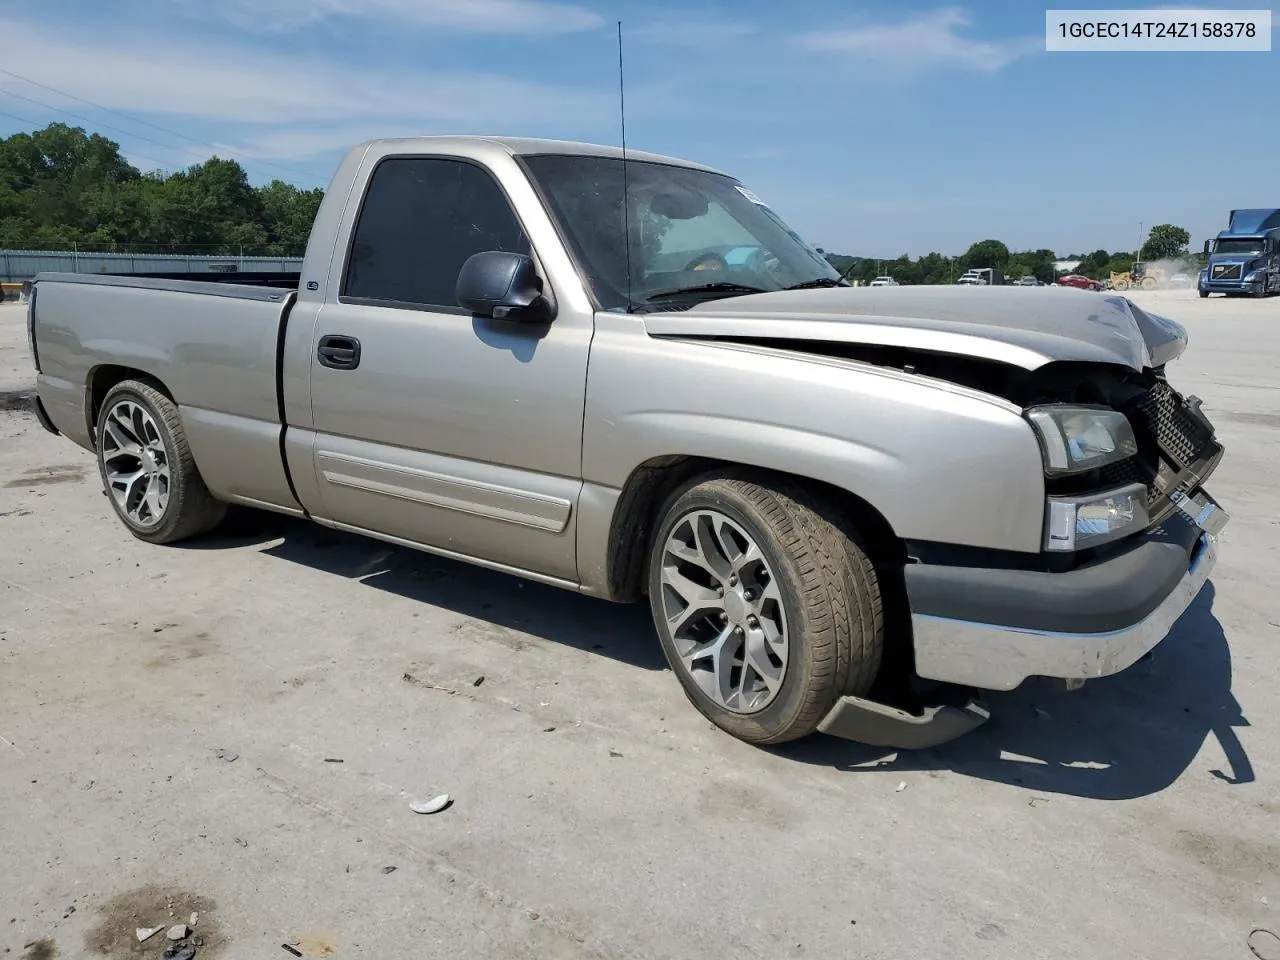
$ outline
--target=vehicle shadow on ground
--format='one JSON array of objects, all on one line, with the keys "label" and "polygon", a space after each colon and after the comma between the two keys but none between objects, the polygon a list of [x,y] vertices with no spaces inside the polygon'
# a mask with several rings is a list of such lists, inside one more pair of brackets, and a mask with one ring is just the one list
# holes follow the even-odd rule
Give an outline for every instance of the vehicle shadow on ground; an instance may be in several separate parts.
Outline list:
[{"label": "vehicle shadow on ground", "polygon": [[[1249,725],[1231,691],[1231,655],[1225,634],[1212,609],[1215,591],[1210,581],[1152,657],[1113,677],[1090,682],[1074,693],[1049,680],[1030,680],[1014,692],[987,695],[992,720],[970,735],[931,750],[894,752],[819,735],[771,749],[784,759],[858,773],[951,772],[1044,793],[1100,799],[1129,799],[1159,792],[1180,778],[1211,734],[1227,758],[1226,769],[1209,773],[1231,785],[1254,781],[1254,771],[1234,728]],[[589,651],[650,671],[667,668],[645,604],[617,605],[500,573],[275,514],[236,510],[216,535],[181,545],[188,549],[227,549],[261,545],[263,553],[554,643]]]},{"label": "vehicle shadow on ground", "polygon": [[1227,759],[1226,768],[1208,771],[1228,784],[1252,783],[1255,773],[1234,728],[1249,725],[1231,690],[1231,656],[1225,633],[1212,611],[1214,588],[1210,581],[1151,657],[1116,676],[1090,682],[1076,692],[1066,692],[1060,682],[1031,679],[1014,692],[988,695],[991,720],[971,735],[930,750],[896,752],[820,737],[778,748],[776,752],[796,761],[860,772],[950,771],[979,779],[1018,786],[1033,792],[1112,800],[1129,799],[1156,793],[1172,784],[1185,772],[1211,734]]},{"label": "vehicle shadow on ground", "polygon": [[198,550],[229,549],[281,541],[262,548],[261,553],[360,582],[364,585],[548,641],[592,652],[647,670],[667,669],[645,604],[615,604],[457,561],[330,529],[311,522],[277,514],[236,509],[214,535],[179,545]]}]

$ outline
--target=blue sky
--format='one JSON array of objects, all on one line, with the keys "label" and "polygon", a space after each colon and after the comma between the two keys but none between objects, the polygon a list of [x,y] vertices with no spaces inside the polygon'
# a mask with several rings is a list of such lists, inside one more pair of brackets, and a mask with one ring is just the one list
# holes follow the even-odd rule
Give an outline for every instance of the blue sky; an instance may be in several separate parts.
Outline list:
[{"label": "blue sky", "polygon": [[[831,251],[870,256],[962,251],[975,240],[993,236],[1019,248],[1046,246],[1065,253],[1134,248],[1140,223],[1174,222],[1190,229],[1195,245],[1224,226],[1231,207],[1280,205],[1280,130],[1276,106],[1280,53],[1044,53],[1044,5],[1017,0],[974,0],[970,3],[735,0],[189,0],[0,0],[0,117],[0,135],[55,120],[99,128],[141,167],[175,169],[208,157],[211,143],[244,162],[255,182],[278,177],[322,186],[346,147],[371,137],[437,133],[499,133],[617,142],[616,20],[624,21],[629,145],[710,163],[741,178],[810,241]],[[16,78],[13,74],[163,127],[164,133]],[[1200,7],[1250,5],[1207,0]]]}]

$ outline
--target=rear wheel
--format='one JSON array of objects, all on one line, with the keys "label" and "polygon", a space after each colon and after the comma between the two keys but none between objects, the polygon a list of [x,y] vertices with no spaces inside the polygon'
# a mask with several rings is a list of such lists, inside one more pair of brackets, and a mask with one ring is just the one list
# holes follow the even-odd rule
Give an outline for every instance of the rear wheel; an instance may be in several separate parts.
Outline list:
[{"label": "rear wheel", "polygon": [[148,383],[128,379],[113,387],[104,398],[97,424],[97,457],[103,486],[118,517],[135,537],[155,544],[171,543],[201,534],[217,526],[225,514],[226,506],[212,497],[199,474],[186,439],[177,407],[169,397]]},{"label": "rear wheel", "polygon": [[664,506],[649,561],[649,594],[652,613],[667,660],[696,708],[723,730],[747,742],[766,744],[793,740],[813,732],[841,695],[866,693],[880,666],[883,642],[883,619],[878,581],[866,553],[840,525],[834,511],[799,486],[757,483],[737,475],[694,481],[674,493]]},{"label": "rear wheel", "polygon": [[1209,297],[1209,291],[1200,290],[1199,293],[1199,297],[1203,299]]}]

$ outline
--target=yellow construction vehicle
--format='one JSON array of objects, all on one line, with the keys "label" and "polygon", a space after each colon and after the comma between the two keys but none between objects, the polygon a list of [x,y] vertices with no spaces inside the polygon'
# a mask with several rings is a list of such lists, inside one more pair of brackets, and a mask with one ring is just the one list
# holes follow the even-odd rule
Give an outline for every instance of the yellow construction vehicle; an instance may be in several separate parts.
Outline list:
[{"label": "yellow construction vehicle", "polygon": [[1167,279],[1166,273],[1163,269],[1150,266],[1146,263],[1139,261],[1134,263],[1130,271],[1120,272],[1111,272],[1110,279],[1112,288],[1121,291],[1136,287],[1143,289],[1153,289],[1165,283]]}]

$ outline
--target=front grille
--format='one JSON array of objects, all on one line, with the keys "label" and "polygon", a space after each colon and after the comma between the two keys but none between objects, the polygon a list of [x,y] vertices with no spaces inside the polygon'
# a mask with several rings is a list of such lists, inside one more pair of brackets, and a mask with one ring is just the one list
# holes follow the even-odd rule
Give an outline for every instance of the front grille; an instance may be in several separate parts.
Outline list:
[{"label": "front grille", "polygon": [[1223,450],[1215,440],[1212,425],[1199,410],[1198,404],[1190,403],[1163,381],[1157,381],[1150,390],[1123,409],[1133,426],[1139,443],[1139,455],[1122,462],[1108,465],[1101,470],[1101,478],[1107,486],[1140,483],[1146,485],[1148,493],[1148,511],[1153,525],[1162,522],[1177,508],[1169,496],[1177,487],[1189,493],[1204,482],[1217,466]]},{"label": "front grille", "polygon": [[1213,266],[1211,273],[1211,279],[1216,280],[1240,280],[1242,264],[1218,264]]},{"label": "front grille", "polygon": [[1142,420],[1142,424],[1134,423],[1135,429],[1144,429],[1154,440],[1164,454],[1180,469],[1193,464],[1213,438],[1212,426],[1201,416],[1197,417],[1185,400],[1165,382],[1160,381],[1137,403],[1129,414],[1131,422],[1136,418]]}]

